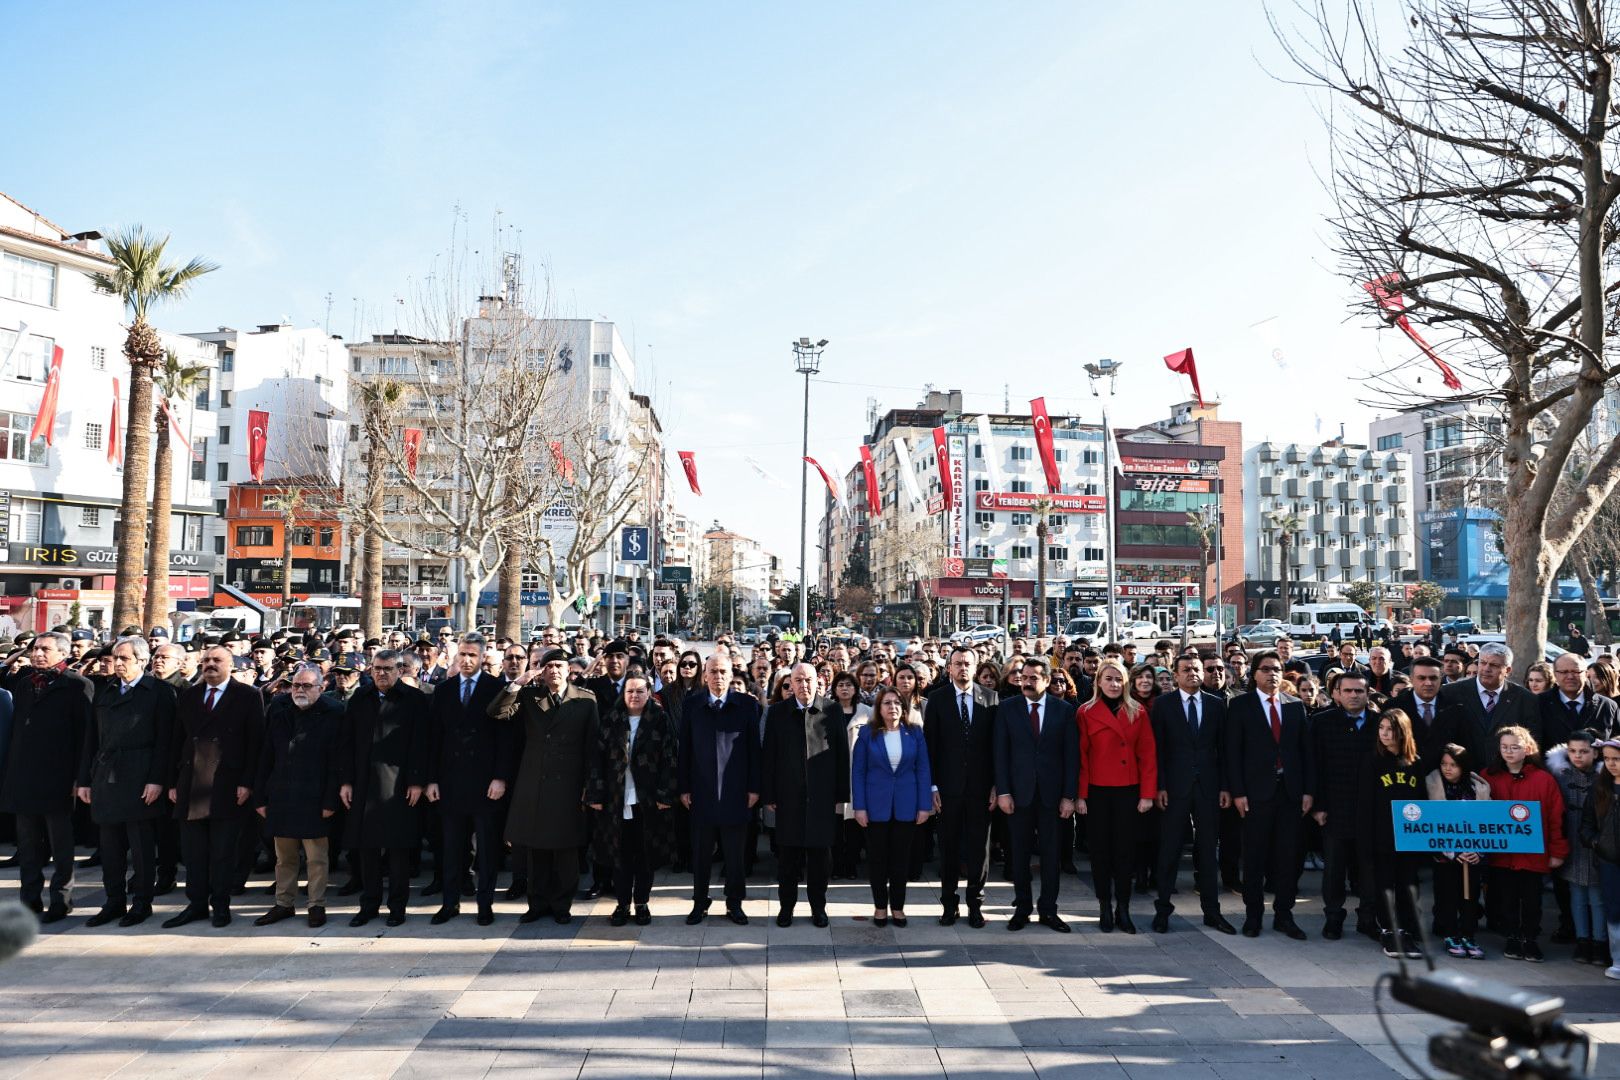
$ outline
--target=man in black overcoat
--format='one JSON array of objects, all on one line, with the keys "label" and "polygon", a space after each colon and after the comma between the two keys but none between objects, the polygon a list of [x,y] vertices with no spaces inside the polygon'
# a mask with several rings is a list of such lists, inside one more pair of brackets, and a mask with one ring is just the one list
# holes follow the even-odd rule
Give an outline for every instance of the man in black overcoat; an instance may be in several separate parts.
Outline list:
[{"label": "man in black overcoat", "polygon": [[[1409,674],[1411,688],[1389,700],[1388,707],[1400,709],[1410,720],[1419,754],[1419,772],[1425,776],[1439,766],[1440,753],[1447,744],[1468,745],[1466,718],[1460,705],[1441,699],[1444,665],[1439,659],[1431,656],[1413,657]],[[1476,763],[1481,769],[1485,763]]]},{"label": "man in black overcoat", "polygon": [[969,926],[983,928],[982,901],[988,869],[990,812],[995,803],[994,735],[998,696],[972,680],[978,656],[970,646],[962,645],[951,648],[947,663],[948,682],[927,696],[924,712],[924,729],[935,792],[933,801],[940,862],[942,912],[940,925],[954,925],[959,915],[958,881],[964,876]]},{"label": "man in black overcoat", "polygon": [[772,706],[765,716],[761,800],[774,811],[779,881],[778,927],[791,926],[801,874],[806,880],[813,925],[827,927],[826,901],[832,843],[839,824],[836,805],[849,799],[850,770],[847,738],[834,716],[832,703],[820,696],[817,672],[809,663],[798,663],[788,675],[794,696]]},{"label": "man in black overcoat", "polygon": [[340,773],[346,748],[344,705],[334,697],[322,694],[323,674],[317,664],[304,663],[290,671],[289,693],[275,696],[267,710],[265,743],[255,786],[255,808],[271,838],[275,854],[275,906],[255,922],[262,927],[294,916],[300,853],[308,866],[308,923],[313,929],[325,925],[325,898],[330,866],[330,822],[341,804]]},{"label": "man in black overcoat", "polygon": [[[1057,913],[1060,872],[1059,844],[1060,822],[1072,818],[1078,796],[1080,749],[1075,706],[1046,693],[1051,675],[1044,659],[1030,658],[1020,674],[1022,696],[1002,699],[997,706],[994,759],[998,806],[1007,817],[1014,900],[1008,931],[1019,931],[1027,925],[1034,908],[1042,925],[1063,934],[1071,930]],[[1038,842],[1042,889],[1038,898],[1032,898],[1032,861]]]},{"label": "man in black overcoat", "polygon": [[686,923],[698,926],[707,915],[713,852],[717,840],[723,856],[727,917],[738,926],[748,923],[742,905],[746,892],[743,848],[752,809],[758,803],[762,782],[762,756],[759,703],[751,696],[730,691],[732,666],[729,654],[718,651],[706,660],[703,671],[704,688],[688,695],[681,710],[677,784],[682,804],[691,812],[691,865],[694,882],[694,903]]}]

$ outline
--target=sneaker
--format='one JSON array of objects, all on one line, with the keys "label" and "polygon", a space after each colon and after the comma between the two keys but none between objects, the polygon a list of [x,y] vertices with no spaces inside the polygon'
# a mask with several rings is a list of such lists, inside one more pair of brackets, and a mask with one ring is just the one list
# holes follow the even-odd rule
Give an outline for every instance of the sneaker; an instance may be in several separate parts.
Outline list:
[{"label": "sneaker", "polygon": [[1386,957],[1397,958],[1401,955],[1401,951],[1397,936],[1393,931],[1383,931],[1380,936],[1383,952]]},{"label": "sneaker", "polygon": [[1545,957],[1535,939],[1527,939],[1522,942],[1521,951],[1522,959],[1529,962],[1538,963],[1545,962]]},{"label": "sneaker", "polygon": [[1620,980],[1620,966],[1610,966],[1604,971],[1604,975],[1611,980]]},{"label": "sneaker", "polygon": [[1408,932],[1402,930],[1397,933],[1398,944],[1404,956],[1409,959],[1423,959],[1424,953],[1416,938]]},{"label": "sneaker", "polygon": [[1486,958],[1485,950],[1471,939],[1463,939],[1464,946],[1470,959],[1481,960]]},{"label": "sneaker", "polygon": [[1520,960],[1525,959],[1520,940],[1516,938],[1508,938],[1505,943],[1503,951],[1504,958],[1512,960]]},{"label": "sneaker", "polygon": [[1457,958],[1467,958],[1469,954],[1464,939],[1448,937],[1444,942],[1444,946],[1448,955]]}]

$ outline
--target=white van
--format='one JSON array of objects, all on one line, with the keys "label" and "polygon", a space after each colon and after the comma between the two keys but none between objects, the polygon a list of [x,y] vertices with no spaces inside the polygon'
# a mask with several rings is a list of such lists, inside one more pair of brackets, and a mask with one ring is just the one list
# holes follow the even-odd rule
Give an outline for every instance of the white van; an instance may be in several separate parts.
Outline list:
[{"label": "white van", "polygon": [[1098,646],[1108,643],[1112,640],[1109,620],[1100,608],[1070,619],[1063,629],[1063,634],[1072,642],[1080,638],[1086,638],[1090,644]]},{"label": "white van", "polygon": [[1290,637],[1316,637],[1330,634],[1336,625],[1343,636],[1349,637],[1358,625],[1371,621],[1368,613],[1357,605],[1349,603],[1296,604],[1291,610],[1286,625]]}]

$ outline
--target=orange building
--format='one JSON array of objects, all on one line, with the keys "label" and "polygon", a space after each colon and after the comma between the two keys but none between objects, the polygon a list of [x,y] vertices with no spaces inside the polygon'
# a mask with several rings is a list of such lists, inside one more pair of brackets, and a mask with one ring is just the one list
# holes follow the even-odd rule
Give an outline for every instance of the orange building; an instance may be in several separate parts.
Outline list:
[{"label": "orange building", "polygon": [[[283,586],[286,531],[290,526],[292,595],[295,600],[343,593],[341,573],[343,542],[338,490],[323,480],[294,478],[233,485],[229,490],[225,517],[227,529],[225,582],[271,608],[280,604]],[[237,602],[228,596],[216,596],[216,603],[229,604]],[[289,520],[286,508],[288,500],[295,501]]]}]

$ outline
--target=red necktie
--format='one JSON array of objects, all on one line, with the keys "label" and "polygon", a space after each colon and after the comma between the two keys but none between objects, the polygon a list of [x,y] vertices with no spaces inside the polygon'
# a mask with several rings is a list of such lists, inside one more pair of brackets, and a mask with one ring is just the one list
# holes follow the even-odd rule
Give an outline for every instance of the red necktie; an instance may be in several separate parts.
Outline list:
[{"label": "red necktie", "polygon": [[212,713],[217,702],[219,692],[217,688],[211,687],[208,692],[207,711]]},{"label": "red necktie", "polygon": [[1276,761],[1276,767],[1280,770],[1282,765],[1280,755],[1281,720],[1275,697],[1269,697],[1269,703],[1271,732],[1275,743],[1279,746],[1279,752]]},{"label": "red necktie", "polygon": [[1030,723],[1032,735],[1038,742],[1040,735],[1039,706],[1039,702],[1031,702],[1030,709]]}]

